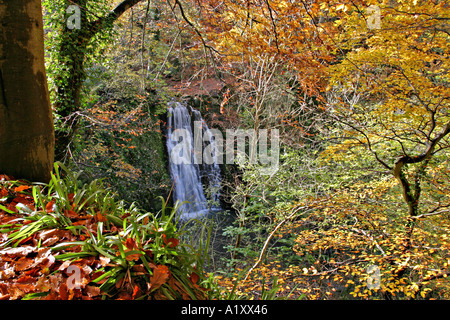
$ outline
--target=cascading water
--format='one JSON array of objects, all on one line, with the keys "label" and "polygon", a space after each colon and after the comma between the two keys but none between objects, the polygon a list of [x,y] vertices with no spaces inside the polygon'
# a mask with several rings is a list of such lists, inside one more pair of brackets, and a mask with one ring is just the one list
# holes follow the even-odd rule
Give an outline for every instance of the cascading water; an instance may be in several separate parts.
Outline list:
[{"label": "cascading water", "polygon": [[[214,136],[201,116],[200,112],[191,108],[192,118],[187,107],[179,102],[171,102],[168,106],[168,121],[167,138],[166,142],[169,155],[169,162],[171,178],[174,184],[173,193],[174,200],[182,202],[189,201],[180,207],[179,212],[181,219],[189,219],[204,216],[213,211],[220,210],[219,193],[221,179],[220,172],[220,168],[217,161],[217,156],[213,151],[211,155],[211,161],[198,161],[203,155],[203,150],[208,147],[211,150],[215,150]],[[205,194],[204,185],[209,189],[208,198]]]}]

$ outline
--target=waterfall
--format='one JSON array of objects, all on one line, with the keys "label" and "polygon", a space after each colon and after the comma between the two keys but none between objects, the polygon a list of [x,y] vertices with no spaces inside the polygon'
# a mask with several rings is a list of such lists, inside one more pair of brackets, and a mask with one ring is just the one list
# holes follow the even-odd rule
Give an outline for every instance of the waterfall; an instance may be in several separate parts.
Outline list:
[{"label": "waterfall", "polygon": [[[167,137],[166,143],[169,156],[169,166],[171,178],[174,184],[173,193],[174,200],[182,202],[186,201],[190,202],[182,205],[179,212],[181,219],[189,219],[204,216],[211,212],[220,210],[219,193],[221,178],[219,165],[217,161],[217,155],[213,152],[211,161],[201,161],[205,148],[209,147],[209,150],[215,150],[214,136],[204,120],[201,116],[200,112],[191,108],[191,115],[187,106],[177,102],[170,102],[168,106]],[[205,196],[205,186],[209,191]]]}]

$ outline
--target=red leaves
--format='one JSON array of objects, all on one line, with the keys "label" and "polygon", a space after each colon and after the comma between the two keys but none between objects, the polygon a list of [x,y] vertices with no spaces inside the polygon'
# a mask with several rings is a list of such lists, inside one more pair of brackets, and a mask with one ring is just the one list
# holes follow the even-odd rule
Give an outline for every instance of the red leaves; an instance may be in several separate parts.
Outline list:
[{"label": "red leaves", "polygon": [[193,284],[197,284],[197,283],[199,280],[199,276],[196,272],[192,272],[190,278],[190,279]]},{"label": "red leaves", "polygon": [[179,240],[175,238],[172,238],[166,239],[166,235],[165,234],[161,235],[163,236],[163,240],[165,245],[169,247],[174,248],[179,244]]},{"label": "red leaves", "polygon": [[127,238],[124,244],[128,250],[128,251],[133,250],[137,250],[139,249],[137,243],[135,239],[131,238]]},{"label": "red leaves", "polygon": [[[40,294],[32,298],[51,300],[102,299],[106,293],[109,299],[136,299],[144,297],[150,299],[167,299],[165,291],[160,288],[164,285],[171,287],[178,298],[191,299],[189,290],[173,276],[168,266],[154,260],[153,245],[159,246],[156,250],[162,250],[171,254],[180,242],[171,234],[164,234],[165,230],[161,228],[152,232],[150,238],[141,243],[137,239],[130,237],[123,239],[122,244],[116,243],[110,247],[106,246],[101,249],[110,252],[103,254],[100,250],[85,258],[83,244],[60,246],[56,250],[52,250],[55,245],[68,242],[91,240],[90,237],[98,237],[108,233],[114,236],[120,232],[122,228],[111,225],[105,213],[94,207],[90,207],[88,211],[77,207],[76,194],[69,193],[66,200],[50,196],[44,198],[37,206],[31,193],[31,186],[14,182],[9,185],[2,182],[0,186],[0,225],[4,225],[0,234],[0,271],[0,300],[22,299],[29,294]],[[53,212],[61,213],[68,217],[72,226],[82,225],[87,228],[71,229],[57,229],[45,224],[37,225],[36,231],[31,232],[13,242],[14,247],[1,247],[9,240],[8,236],[19,230],[25,225],[37,222],[29,217],[35,214],[58,218],[60,214],[53,214]],[[199,274],[183,275],[193,283],[192,288],[198,288]],[[98,234],[99,222],[104,222],[102,233]],[[147,216],[142,222],[146,225],[151,222]],[[19,204],[28,207],[32,212],[24,208],[16,208]],[[107,288],[105,293],[99,289],[102,285]],[[120,218],[125,219],[131,214],[127,213]],[[9,178],[0,175],[0,180]],[[34,229],[35,224],[29,226]],[[118,260],[115,260],[114,251]],[[72,258],[66,258],[73,254]]]},{"label": "red leaves", "polygon": [[0,197],[2,198],[7,196],[8,194],[8,190],[2,187],[0,187]]},{"label": "red leaves", "polygon": [[142,256],[142,253],[138,252],[139,249],[137,243],[134,239],[130,238],[127,238],[125,244],[124,244],[127,249],[125,251],[126,256],[126,260],[131,261],[135,260],[135,261],[139,260],[140,256]]},{"label": "red leaves", "polygon": [[170,272],[167,266],[163,265],[159,265],[154,269],[153,270],[153,275],[150,280],[150,288],[152,291],[155,290],[165,283],[168,279],[170,275]]},{"label": "red leaves", "polygon": [[29,267],[33,265],[34,263],[34,259],[30,258],[22,257],[16,262],[15,266],[15,270],[18,271],[23,271],[29,269]]}]

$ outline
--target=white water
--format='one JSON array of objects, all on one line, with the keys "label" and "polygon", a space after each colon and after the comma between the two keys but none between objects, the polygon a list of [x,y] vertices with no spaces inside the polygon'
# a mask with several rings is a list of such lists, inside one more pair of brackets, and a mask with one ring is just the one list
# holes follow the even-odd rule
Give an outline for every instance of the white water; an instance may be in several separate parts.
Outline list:
[{"label": "white water", "polygon": [[[220,210],[219,197],[219,192],[221,179],[220,172],[220,168],[218,164],[216,155],[212,154],[212,163],[208,164],[209,161],[196,161],[195,156],[196,152],[203,156],[203,149],[211,144],[214,151],[214,138],[206,123],[202,118],[200,112],[191,108],[192,118],[187,107],[179,102],[171,102],[168,106],[168,126],[166,143],[169,155],[170,174],[174,185],[173,192],[174,202],[178,200],[181,202],[187,201],[189,202],[182,205],[179,212],[181,219],[189,219],[204,216],[213,211]],[[194,121],[201,121],[201,131],[202,135],[199,137],[194,135],[193,124]],[[201,146],[202,150],[194,150],[194,139],[201,139]],[[210,197],[205,196],[204,187],[202,179],[209,191]]]}]

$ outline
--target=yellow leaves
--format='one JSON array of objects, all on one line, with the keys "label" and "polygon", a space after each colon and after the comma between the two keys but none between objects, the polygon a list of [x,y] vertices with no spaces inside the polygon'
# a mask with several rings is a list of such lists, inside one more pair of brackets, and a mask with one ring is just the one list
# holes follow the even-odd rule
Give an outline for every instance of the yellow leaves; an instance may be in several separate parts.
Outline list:
[{"label": "yellow leaves", "polygon": [[420,292],[420,296],[423,298],[425,298],[427,294],[431,291],[433,290],[430,288],[426,288]]},{"label": "yellow leaves", "polygon": [[124,178],[137,180],[142,173],[143,172],[139,169],[134,167],[130,164],[123,161],[119,159],[117,159],[113,161],[112,167],[114,170],[115,175],[120,178]]}]

